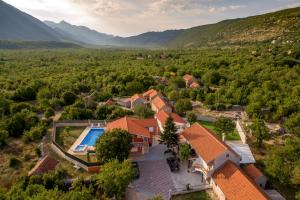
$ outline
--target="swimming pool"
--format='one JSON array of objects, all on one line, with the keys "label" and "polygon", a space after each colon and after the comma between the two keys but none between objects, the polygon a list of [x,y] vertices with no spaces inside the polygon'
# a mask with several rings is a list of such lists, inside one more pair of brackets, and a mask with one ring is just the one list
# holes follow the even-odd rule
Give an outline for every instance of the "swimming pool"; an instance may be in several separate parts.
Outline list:
[{"label": "swimming pool", "polygon": [[102,128],[91,128],[84,138],[81,142],[79,146],[95,146],[97,139],[104,133],[104,129]]}]

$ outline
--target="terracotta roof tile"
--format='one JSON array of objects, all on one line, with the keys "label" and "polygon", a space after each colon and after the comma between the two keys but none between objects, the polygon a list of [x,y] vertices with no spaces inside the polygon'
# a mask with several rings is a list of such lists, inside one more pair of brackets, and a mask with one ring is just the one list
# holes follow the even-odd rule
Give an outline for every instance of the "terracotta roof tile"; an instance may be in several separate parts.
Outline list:
[{"label": "terracotta roof tile", "polygon": [[156,90],[152,89],[149,90],[143,93],[144,98],[145,97],[148,97],[158,94],[158,92]]},{"label": "terracotta roof tile", "polygon": [[154,124],[154,121],[151,119],[142,119],[142,120],[126,116],[117,120],[110,122],[107,125],[107,130],[111,130],[117,128],[123,129],[134,135],[138,135],[150,138],[151,135],[148,129],[147,130],[148,125],[145,124],[148,122],[150,122]]},{"label": "terracotta roof tile", "polygon": [[227,151],[230,151],[239,157],[239,155],[235,152],[227,145],[216,136],[212,133],[211,133],[205,128],[199,124],[198,123],[194,123],[193,125],[188,128],[185,129],[182,133],[183,137],[190,143],[193,148],[197,153],[199,155],[204,159],[206,163],[210,162]]},{"label": "terracotta roof tile", "polygon": [[34,167],[28,174],[28,176],[41,174],[46,173],[52,170],[54,170],[57,165],[58,165],[59,161],[56,160],[48,155],[46,155],[43,159],[39,160]]},{"label": "terracotta roof tile", "polygon": [[191,75],[187,74],[186,73],[183,77],[183,78],[185,81],[189,81],[195,78]]},{"label": "terracotta roof tile", "polygon": [[171,116],[172,117],[174,122],[179,123],[186,124],[186,121],[180,117],[177,113],[169,113],[163,110],[161,110],[156,114],[156,118],[164,125],[166,122],[169,116]]},{"label": "terracotta roof tile", "polygon": [[226,199],[231,200],[266,200],[270,198],[264,193],[264,191],[260,188],[249,178],[243,172],[236,164],[231,161],[227,161],[224,165],[219,168],[213,175],[213,179],[225,195]]},{"label": "terracotta roof tile", "polygon": [[193,89],[198,88],[201,86],[197,83],[195,82],[194,82],[190,85],[190,88],[195,88]]},{"label": "terracotta roof tile", "polygon": [[164,99],[162,97],[158,96],[156,97],[152,100],[152,102],[158,110],[162,109],[166,106],[168,106]]},{"label": "terracotta roof tile", "polygon": [[262,172],[257,168],[256,168],[254,164],[250,164],[248,165],[243,168],[246,174],[254,180],[255,180],[260,177],[264,176]]}]

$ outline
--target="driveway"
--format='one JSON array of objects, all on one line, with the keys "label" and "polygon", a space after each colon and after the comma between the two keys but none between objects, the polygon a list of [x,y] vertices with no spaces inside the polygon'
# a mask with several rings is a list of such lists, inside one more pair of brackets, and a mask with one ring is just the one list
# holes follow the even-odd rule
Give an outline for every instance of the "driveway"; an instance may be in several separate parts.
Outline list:
[{"label": "driveway", "polygon": [[185,189],[187,184],[188,184],[193,188],[203,185],[202,180],[201,174],[197,173],[188,172],[187,167],[187,163],[185,162],[181,164],[181,168],[179,172],[172,173],[169,167],[166,162],[164,152],[167,148],[163,145],[156,145],[151,147],[149,153],[142,155],[131,155],[131,158],[139,164],[140,177],[131,184],[129,189],[127,193],[127,200],[145,200],[155,196],[160,195],[165,199],[168,199],[169,197],[170,190],[175,191],[181,190]]}]

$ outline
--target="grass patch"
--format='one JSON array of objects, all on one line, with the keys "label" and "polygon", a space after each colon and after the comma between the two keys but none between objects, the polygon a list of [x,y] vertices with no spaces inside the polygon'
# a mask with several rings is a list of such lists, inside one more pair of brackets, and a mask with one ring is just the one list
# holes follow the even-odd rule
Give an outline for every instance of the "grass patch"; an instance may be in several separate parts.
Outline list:
[{"label": "grass patch", "polygon": [[58,127],[56,131],[56,141],[60,146],[66,150],[68,150],[77,139],[86,127]]},{"label": "grass patch", "polygon": [[[214,133],[220,138],[222,138],[222,134],[218,131],[214,123],[215,122],[199,121],[198,120],[199,123],[208,129],[213,133]],[[226,135],[226,140],[232,141],[235,140],[240,140],[240,137],[237,131],[238,130],[235,130],[231,133]]]},{"label": "grass patch", "polygon": [[208,194],[207,192],[203,191],[198,191],[200,192],[195,192],[186,194],[178,195],[172,197],[171,200],[211,200],[211,199]]}]

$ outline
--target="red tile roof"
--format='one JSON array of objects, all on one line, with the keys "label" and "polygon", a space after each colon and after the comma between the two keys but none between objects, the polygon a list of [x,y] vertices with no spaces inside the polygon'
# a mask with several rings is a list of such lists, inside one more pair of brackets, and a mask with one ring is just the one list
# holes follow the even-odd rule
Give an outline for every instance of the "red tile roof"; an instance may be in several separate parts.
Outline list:
[{"label": "red tile roof", "polygon": [[190,88],[195,88],[193,89],[198,88],[201,86],[197,83],[195,82],[194,82],[190,85]]},{"label": "red tile roof", "polygon": [[152,102],[157,109],[160,110],[164,108],[166,106],[168,106],[164,99],[162,97],[159,96],[155,97],[152,101]]},{"label": "red tile roof", "polygon": [[156,114],[156,118],[164,125],[166,122],[168,118],[169,117],[171,116],[172,117],[174,122],[177,123],[187,124],[186,123],[186,121],[181,118],[178,114],[171,112],[173,113],[169,113],[163,110],[161,110]]},{"label": "red tile roof", "polygon": [[131,103],[132,102],[133,102],[140,98],[143,99],[143,96],[139,94],[136,94],[134,95],[130,98]]},{"label": "red tile roof", "polygon": [[41,174],[46,173],[52,170],[54,170],[57,165],[58,165],[59,161],[56,160],[48,155],[46,155],[43,159],[39,160],[36,164],[31,170],[28,174],[28,176]]},{"label": "red tile roof", "polygon": [[151,97],[149,96],[153,93],[158,93],[156,90],[152,89],[149,90],[143,93],[143,96],[146,97]]},{"label": "red tile roof", "polygon": [[205,128],[199,124],[198,123],[194,123],[193,125],[188,128],[185,129],[182,133],[183,136],[190,144],[197,153],[199,155],[203,158],[206,163],[213,161],[213,160],[227,151],[230,151],[239,157],[239,155],[235,152],[227,145],[216,136],[212,133],[211,133]]},{"label": "red tile roof", "polygon": [[195,78],[191,75],[187,74],[183,76],[183,78],[185,81],[189,81],[194,79]]},{"label": "red tile roof", "polygon": [[261,188],[260,188],[249,178],[247,176],[236,164],[231,161],[227,161],[224,165],[219,168],[213,175],[212,177],[215,182],[225,195],[226,199],[231,200],[268,200],[269,198],[264,192]]},{"label": "red tile roof", "polygon": [[113,100],[111,99],[109,99],[104,103],[107,105],[112,105],[117,103]]},{"label": "red tile roof", "polygon": [[254,164],[250,164],[248,165],[243,168],[245,172],[248,176],[254,180],[255,180],[260,177],[264,176],[262,172],[258,169],[256,168]]},{"label": "red tile roof", "polygon": [[117,128],[123,129],[129,132],[130,134],[137,135],[150,138],[152,136],[147,128],[150,125],[146,123],[148,122],[154,125],[155,124],[154,121],[156,119],[140,119],[129,117],[127,117],[127,116],[111,122],[110,121],[107,125],[107,130],[111,130]]}]

